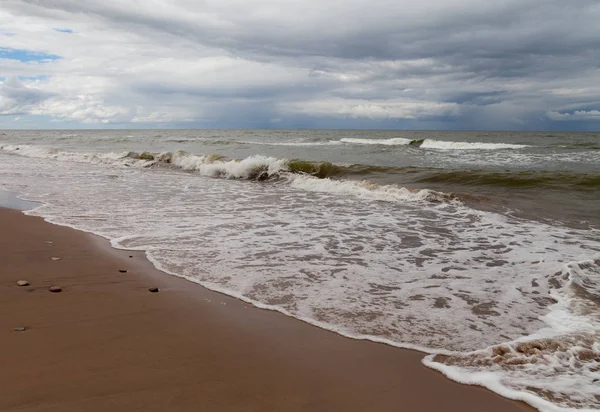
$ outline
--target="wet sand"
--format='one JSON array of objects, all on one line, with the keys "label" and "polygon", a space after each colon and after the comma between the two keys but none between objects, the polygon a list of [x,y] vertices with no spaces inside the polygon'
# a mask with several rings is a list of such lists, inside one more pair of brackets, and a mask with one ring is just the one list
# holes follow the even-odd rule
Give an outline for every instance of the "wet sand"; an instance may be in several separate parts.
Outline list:
[{"label": "wet sand", "polygon": [[[482,388],[457,384],[420,364],[423,354],[375,343],[348,339],[271,311],[261,310],[189,282],[157,271],[141,253],[115,250],[105,240],[93,235],[46,223],[40,218],[24,216],[20,211],[0,208],[0,411],[146,411],[430,411],[493,412],[534,411],[525,404],[508,400]],[[63,292],[53,294],[47,290],[50,285],[61,285]],[[15,284],[20,278],[29,281],[31,286],[20,287]],[[149,287],[160,287],[160,293],[149,293]],[[25,326],[25,331],[12,330]]]}]

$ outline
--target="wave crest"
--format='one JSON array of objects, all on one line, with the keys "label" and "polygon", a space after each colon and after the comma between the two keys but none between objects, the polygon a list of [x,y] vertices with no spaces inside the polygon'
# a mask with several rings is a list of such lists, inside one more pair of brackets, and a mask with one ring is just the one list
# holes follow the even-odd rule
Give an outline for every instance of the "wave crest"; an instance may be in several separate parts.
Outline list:
[{"label": "wave crest", "polygon": [[183,151],[156,153],[147,152],[91,153],[66,152],[53,149],[22,145],[18,146],[0,146],[0,152],[36,158],[44,158],[62,161],[146,168],[153,167],[174,167],[181,170],[195,172],[205,176],[233,179],[286,181],[292,187],[303,190],[355,196],[364,199],[386,201],[431,202],[435,203],[448,202],[460,203],[454,194],[448,194],[425,189],[410,189],[393,185],[381,185],[365,180],[356,181],[350,180],[331,180],[336,175],[350,174],[354,171],[360,172],[366,167],[358,165],[337,165],[327,162],[313,162],[283,159],[258,155],[238,160],[214,154],[206,155],[191,154]]}]

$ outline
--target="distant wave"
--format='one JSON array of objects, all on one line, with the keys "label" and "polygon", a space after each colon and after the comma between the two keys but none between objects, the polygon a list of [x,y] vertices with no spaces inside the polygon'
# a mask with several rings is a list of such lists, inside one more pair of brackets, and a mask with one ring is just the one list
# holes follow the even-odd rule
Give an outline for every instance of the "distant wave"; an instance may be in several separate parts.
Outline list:
[{"label": "distant wave", "polygon": [[517,144],[495,143],[465,142],[444,141],[438,140],[426,139],[418,146],[425,149],[454,150],[488,150],[511,149],[519,149],[531,146],[527,145]]},{"label": "distant wave", "polygon": [[454,150],[488,150],[511,149],[519,149],[529,147],[529,145],[516,144],[496,143],[468,142],[462,142],[446,141],[430,139],[409,139],[401,138],[379,139],[345,138],[341,138],[339,142],[346,143],[365,145],[405,146],[410,146],[419,147],[423,149]]},{"label": "distant wave", "polygon": [[341,141],[329,140],[331,141],[312,141],[290,142],[276,142],[254,141],[240,141],[237,143],[252,144],[260,145],[281,146],[321,146],[338,145],[342,144]]},{"label": "distant wave", "polygon": [[571,143],[567,145],[557,143],[552,145],[553,147],[578,149],[595,150],[600,150],[600,146],[598,143],[590,142],[581,142],[577,143]]},{"label": "distant wave", "polygon": [[402,138],[378,139],[349,138],[342,138],[339,142],[346,143],[358,144],[367,145],[384,145],[391,146],[404,145],[408,145],[415,141],[414,140]]},{"label": "distant wave", "polygon": [[324,146],[332,146],[346,144],[372,146],[406,146],[419,147],[423,149],[450,150],[488,150],[519,149],[529,147],[529,145],[500,143],[464,142],[446,141],[431,139],[416,139],[398,138],[380,139],[358,138],[342,138],[338,140],[275,141],[245,140],[226,140],[194,137],[192,138],[179,138],[167,139],[166,142],[183,143],[200,143],[208,145],[223,145],[242,144],[268,146],[296,146],[301,147]]}]

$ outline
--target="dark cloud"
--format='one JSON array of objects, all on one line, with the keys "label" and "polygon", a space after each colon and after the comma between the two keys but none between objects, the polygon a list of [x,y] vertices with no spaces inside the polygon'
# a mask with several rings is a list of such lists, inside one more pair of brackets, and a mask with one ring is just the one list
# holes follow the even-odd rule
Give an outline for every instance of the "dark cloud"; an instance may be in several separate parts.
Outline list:
[{"label": "dark cloud", "polygon": [[16,77],[8,77],[0,86],[0,115],[13,115],[28,114],[30,109],[38,104],[53,96],[51,94],[32,87],[26,86]]},{"label": "dark cloud", "polygon": [[506,91],[492,91],[488,92],[473,92],[457,93],[447,97],[446,101],[454,102],[460,104],[465,104],[483,106],[500,103],[506,95]]}]

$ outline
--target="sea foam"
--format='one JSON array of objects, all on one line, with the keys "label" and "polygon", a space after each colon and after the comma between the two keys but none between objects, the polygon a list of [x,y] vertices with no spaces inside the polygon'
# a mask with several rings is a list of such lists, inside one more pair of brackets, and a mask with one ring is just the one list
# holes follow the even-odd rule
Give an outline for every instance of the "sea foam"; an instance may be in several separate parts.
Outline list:
[{"label": "sea foam", "polygon": [[549,312],[541,317],[546,326],[536,332],[513,341],[471,352],[447,356],[430,355],[423,360],[426,365],[440,371],[452,379],[464,383],[481,385],[512,399],[523,400],[543,411],[597,410],[600,390],[600,299],[598,279],[600,275],[600,259],[568,263],[553,277],[555,288],[550,292],[556,303],[549,307]]}]

